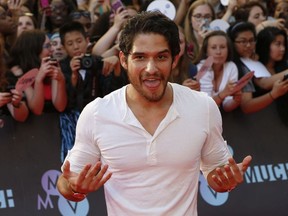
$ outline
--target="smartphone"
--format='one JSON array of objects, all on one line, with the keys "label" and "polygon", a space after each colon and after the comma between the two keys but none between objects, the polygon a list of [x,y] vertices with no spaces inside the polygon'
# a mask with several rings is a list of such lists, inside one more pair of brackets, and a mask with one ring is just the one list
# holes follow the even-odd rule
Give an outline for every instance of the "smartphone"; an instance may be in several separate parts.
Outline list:
[{"label": "smartphone", "polygon": [[15,85],[9,85],[5,88],[5,92],[11,93],[11,90],[14,89],[15,89]]},{"label": "smartphone", "polygon": [[115,1],[111,1],[111,7],[113,12],[114,12],[115,14],[118,9],[119,8],[123,8],[124,10],[125,7],[121,0],[113,0]]},{"label": "smartphone", "polygon": [[202,30],[209,30],[210,28],[210,20],[205,18],[204,20],[204,24],[202,26]]},{"label": "smartphone", "polygon": [[54,66],[58,66],[58,62],[57,59],[56,59],[52,57],[51,56],[49,60]]},{"label": "smartphone", "polygon": [[283,78],[283,82],[284,81],[288,79],[288,74],[285,74]]},{"label": "smartphone", "polygon": [[42,0],[40,1],[41,7],[42,9],[47,8],[50,6],[49,0]]}]

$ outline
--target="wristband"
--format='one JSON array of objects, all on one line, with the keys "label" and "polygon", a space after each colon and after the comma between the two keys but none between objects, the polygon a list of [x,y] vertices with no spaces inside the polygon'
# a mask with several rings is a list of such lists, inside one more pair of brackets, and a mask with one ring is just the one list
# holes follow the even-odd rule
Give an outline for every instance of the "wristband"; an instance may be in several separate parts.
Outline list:
[{"label": "wristband", "polygon": [[220,100],[224,100],[220,95],[220,93],[218,93],[217,96]]},{"label": "wristband", "polygon": [[270,91],[269,94],[272,100],[274,101],[275,99],[272,95]]}]

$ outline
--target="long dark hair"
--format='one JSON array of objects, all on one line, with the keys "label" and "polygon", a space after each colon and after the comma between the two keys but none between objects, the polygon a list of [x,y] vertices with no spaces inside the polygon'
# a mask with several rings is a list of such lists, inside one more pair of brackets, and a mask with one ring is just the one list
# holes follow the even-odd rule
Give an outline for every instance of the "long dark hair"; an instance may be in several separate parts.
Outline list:
[{"label": "long dark hair", "polygon": [[0,39],[0,91],[4,90],[5,86],[4,85],[6,84],[5,73],[6,69],[4,59],[4,40]]},{"label": "long dark hair", "polygon": [[230,26],[227,30],[227,34],[233,44],[233,60],[236,65],[238,69],[239,74],[239,78],[240,78],[246,73],[243,71],[245,67],[243,63],[240,59],[240,57],[235,47],[235,40],[241,32],[249,31],[253,33],[255,40],[256,38],[256,31],[255,27],[252,23],[248,22],[237,22]]},{"label": "long dark hair", "polygon": [[15,43],[11,49],[10,57],[11,59],[9,65],[10,68],[16,65],[17,65],[22,69],[24,73],[34,68],[39,68],[41,64],[41,62],[40,55],[43,49],[43,45],[45,41],[46,37],[46,36],[45,32],[38,29],[34,29],[36,30],[31,30],[25,31],[19,36],[15,42]]},{"label": "long dark hair", "polygon": [[284,38],[285,53],[281,61],[275,63],[275,67],[279,70],[283,70],[287,68],[287,35],[285,30],[277,28],[278,27],[267,27],[260,31],[257,36],[256,51],[259,57],[259,61],[263,63],[265,66],[268,62],[270,57],[269,55],[270,51],[270,47],[272,43],[276,38],[277,36],[282,35]]},{"label": "long dark hair", "polygon": [[[287,57],[287,35],[285,31],[280,29],[276,27],[267,27],[258,33],[257,40],[256,49],[257,53],[259,56],[259,61],[260,61],[265,65],[268,63],[269,59],[270,48],[271,44],[275,39],[278,35],[282,35],[284,38],[285,53],[281,61],[275,63],[274,68],[276,73],[279,73],[288,68]],[[281,120],[284,125],[288,126],[288,94],[286,94],[276,99],[276,104],[277,110]]]}]

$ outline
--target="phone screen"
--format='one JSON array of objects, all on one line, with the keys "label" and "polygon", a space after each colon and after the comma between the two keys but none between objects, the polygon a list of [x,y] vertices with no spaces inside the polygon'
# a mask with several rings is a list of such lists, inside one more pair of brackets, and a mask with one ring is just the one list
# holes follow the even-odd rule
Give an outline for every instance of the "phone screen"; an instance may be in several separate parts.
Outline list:
[{"label": "phone screen", "polygon": [[124,6],[121,0],[116,0],[112,2],[111,3],[111,7],[114,13],[117,13],[115,12],[119,9],[117,8],[122,8],[120,7],[124,8]]},{"label": "phone screen", "polygon": [[50,0],[41,0],[41,6],[42,8],[46,8],[50,6],[49,1]]}]

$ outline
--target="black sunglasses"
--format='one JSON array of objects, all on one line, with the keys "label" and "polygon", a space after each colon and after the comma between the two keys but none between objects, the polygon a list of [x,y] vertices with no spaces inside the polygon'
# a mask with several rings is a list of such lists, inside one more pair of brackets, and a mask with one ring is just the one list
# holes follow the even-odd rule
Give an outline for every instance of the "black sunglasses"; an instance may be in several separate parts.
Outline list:
[{"label": "black sunglasses", "polygon": [[81,16],[85,17],[90,19],[91,17],[91,15],[89,11],[78,11],[74,12],[71,12],[69,16],[74,19],[78,19],[82,17]]}]

